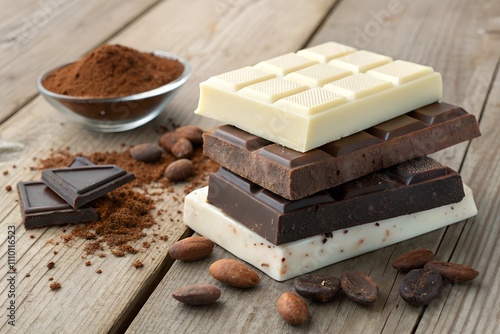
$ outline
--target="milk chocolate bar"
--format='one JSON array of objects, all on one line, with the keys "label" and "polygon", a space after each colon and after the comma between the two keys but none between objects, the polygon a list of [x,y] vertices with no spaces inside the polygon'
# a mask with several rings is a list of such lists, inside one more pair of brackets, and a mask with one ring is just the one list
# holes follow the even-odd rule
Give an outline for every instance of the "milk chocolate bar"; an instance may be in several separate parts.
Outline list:
[{"label": "milk chocolate bar", "polygon": [[275,280],[281,281],[292,278],[353,257],[400,242],[466,219],[477,214],[472,192],[467,186],[463,185],[465,196],[460,202],[406,215],[348,228],[337,232],[323,234],[276,246],[260,236],[242,224],[228,216],[221,210],[206,201],[208,191],[207,187],[196,190],[188,195],[185,200],[184,211],[184,223],[198,233],[210,239],[236,256],[254,266]]},{"label": "milk chocolate bar", "polygon": [[20,201],[21,212],[25,228],[28,229],[46,226],[75,223],[80,223],[92,221],[97,221],[99,217],[97,210],[91,207],[84,207],[77,209],[73,208],[65,201],[54,192],[41,181],[18,182],[18,189]]},{"label": "milk chocolate bar", "polygon": [[291,242],[324,233],[346,229],[355,226],[410,214],[461,201],[464,195],[461,177],[457,172],[428,157],[421,157],[400,164],[379,172],[375,172],[363,177],[338,186],[295,201],[287,200],[223,168],[210,176],[207,201],[220,209],[225,213],[275,245]]},{"label": "milk chocolate bar", "polygon": [[359,51],[336,43],[326,43],[319,46],[280,56],[246,67],[212,77],[200,84],[200,98],[196,113],[235,126],[248,132],[297,151],[304,152],[360,131],[418,108],[440,100],[442,96],[442,76],[430,67],[399,60],[393,61],[390,57],[363,50]]},{"label": "milk chocolate bar", "polygon": [[50,188],[74,208],[78,208],[87,203],[135,179],[134,175],[115,165],[86,165],[77,167],[45,169],[42,173],[42,179],[47,185]]},{"label": "milk chocolate bar", "polygon": [[432,153],[470,139],[480,136],[479,126],[474,116],[459,107],[445,103],[434,103],[345,138],[327,144],[317,149],[302,153],[283,147],[229,125],[221,126],[213,133],[204,133],[204,154],[228,169],[257,184],[289,200],[296,200],[407,160]]}]

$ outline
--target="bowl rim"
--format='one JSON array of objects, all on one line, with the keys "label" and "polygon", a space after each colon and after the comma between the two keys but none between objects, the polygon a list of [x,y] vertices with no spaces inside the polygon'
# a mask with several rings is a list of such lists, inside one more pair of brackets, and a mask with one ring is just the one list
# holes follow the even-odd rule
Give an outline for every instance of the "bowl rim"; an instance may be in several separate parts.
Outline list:
[{"label": "bowl rim", "polygon": [[180,76],[174,80],[164,85],[148,91],[120,97],[99,97],[95,98],[89,97],[81,97],[65,95],[52,92],[45,88],[42,83],[45,78],[56,70],[74,63],[76,62],[69,62],[50,69],[43,72],[38,76],[36,84],[39,91],[42,94],[55,99],[78,102],[99,103],[121,102],[132,101],[154,97],[172,91],[185,83],[189,78],[191,76],[192,68],[191,64],[184,58],[180,56],[170,52],[159,50],[155,50],[151,53],[156,56],[179,61],[183,65],[184,70]]}]

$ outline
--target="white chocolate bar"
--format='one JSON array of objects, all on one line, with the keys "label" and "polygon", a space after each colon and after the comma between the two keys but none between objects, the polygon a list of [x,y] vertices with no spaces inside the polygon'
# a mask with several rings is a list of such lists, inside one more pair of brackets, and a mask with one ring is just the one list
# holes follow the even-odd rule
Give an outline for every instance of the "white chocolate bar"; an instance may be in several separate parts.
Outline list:
[{"label": "white chocolate bar", "polygon": [[290,53],[249,66],[212,77],[200,84],[200,98],[196,113],[230,124],[255,135],[298,151],[304,152],[370,127],[441,99],[442,95],[442,77],[430,67],[399,60],[393,61],[390,57],[363,50],[357,52],[354,48],[331,42]]},{"label": "white chocolate bar", "polygon": [[276,280],[281,281],[295,277],[350,258],[406,240],[463,220],[476,215],[477,211],[472,192],[470,188],[464,185],[465,195],[464,199],[460,202],[417,213],[353,227],[341,231],[335,232],[330,236],[320,235],[289,243],[276,246],[228,216],[214,206],[206,202],[208,187],[193,191],[185,198],[184,213],[184,223],[198,233],[210,239],[236,256],[252,265]]}]

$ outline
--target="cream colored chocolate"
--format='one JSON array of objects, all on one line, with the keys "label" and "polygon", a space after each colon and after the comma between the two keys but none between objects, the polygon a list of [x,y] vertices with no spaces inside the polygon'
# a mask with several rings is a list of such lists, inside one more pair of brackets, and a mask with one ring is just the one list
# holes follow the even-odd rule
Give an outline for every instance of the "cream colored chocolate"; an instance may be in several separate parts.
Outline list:
[{"label": "cream colored chocolate", "polygon": [[329,236],[321,235],[277,246],[272,244],[249,229],[223,213],[216,207],[206,202],[208,187],[196,190],[188,195],[185,200],[184,213],[184,223],[198,233],[210,239],[239,258],[249,263],[274,279],[280,281],[286,280],[359,255],[408,239],[412,238],[471,217],[478,214],[471,189],[464,184],[465,196],[461,202],[413,214],[353,227],[336,232]]},{"label": "cream colored chocolate", "polygon": [[318,46],[287,54],[249,66],[212,77],[200,84],[200,97],[197,113],[237,127],[253,134],[298,151],[304,152],[362,130],[441,99],[442,95],[442,77],[430,67],[399,60],[394,61],[389,57],[366,51],[357,51],[353,48],[330,42]]}]

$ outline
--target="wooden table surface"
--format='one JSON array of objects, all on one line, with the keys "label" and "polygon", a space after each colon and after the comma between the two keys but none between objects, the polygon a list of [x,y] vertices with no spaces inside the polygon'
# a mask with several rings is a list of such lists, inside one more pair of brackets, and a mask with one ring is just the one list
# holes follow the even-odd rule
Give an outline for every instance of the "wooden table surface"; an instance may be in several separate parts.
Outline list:
[{"label": "wooden table surface", "polygon": [[[0,332],[39,333],[96,333],[115,332],[142,333],[334,333],[487,333],[500,332],[500,251],[496,243],[500,236],[500,83],[498,73],[500,49],[500,3],[496,0],[361,0],[191,0],[140,1],[2,0],[0,8],[0,170],[8,170],[8,175],[0,175],[0,295],[1,313]],[[176,193],[165,195],[158,204],[169,224],[159,224],[159,231],[170,238],[147,251],[124,257],[92,257],[92,270],[84,266],[82,258],[86,242],[80,240],[68,245],[51,243],[62,235],[62,226],[26,231],[22,224],[16,191],[5,191],[6,186],[20,181],[40,178],[40,172],[32,169],[34,157],[47,158],[51,151],[70,146],[73,152],[123,150],[122,143],[129,145],[158,140],[157,129],[170,118],[179,124],[197,124],[207,129],[217,124],[193,114],[198,98],[198,84],[210,76],[279,55],[330,40],[430,66],[444,75],[444,101],[462,106],[480,121],[482,137],[433,154],[436,159],[460,171],[464,180],[473,189],[479,212],[476,217],[449,227],[321,269],[320,273],[338,275],[349,268],[365,272],[380,285],[380,298],[371,308],[361,307],[343,297],[325,306],[309,303],[311,318],[305,327],[289,327],[277,314],[274,304],[281,293],[292,290],[293,279],[279,283],[260,273],[261,283],[255,289],[243,291],[224,287],[210,278],[207,269],[216,259],[234,257],[217,246],[210,258],[194,263],[173,262],[167,255],[169,246],[188,232],[181,220],[182,205],[172,197],[182,192],[182,185],[176,186]],[[167,50],[188,58],[194,67],[193,75],[161,117],[136,130],[115,134],[97,134],[65,119],[36,92],[35,81],[37,75],[50,67],[79,58],[102,43],[119,43],[141,50]],[[439,299],[427,307],[410,306],[399,297],[398,287],[403,277],[388,265],[396,256],[415,248],[431,248],[442,259],[471,265],[481,272],[474,282],[447,286]],[[175,287],[198,283],[215,283],[222,288],[222,298],[212,307],[190,307],[180,304],[169,296]],[[9,226],[16,227],[16,327],[7,324],[9,296],[7,255]],[[48,288],[50,275],[64,284],[60,290],[53,291]],[[145,266],[138,271],[130,266],[138,258]],[[55,261],[58,265],[49,272],[45,264]],[[94,274],[97,267],[104,268],[101,275]]]}]

